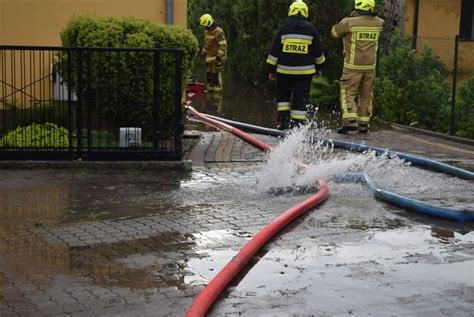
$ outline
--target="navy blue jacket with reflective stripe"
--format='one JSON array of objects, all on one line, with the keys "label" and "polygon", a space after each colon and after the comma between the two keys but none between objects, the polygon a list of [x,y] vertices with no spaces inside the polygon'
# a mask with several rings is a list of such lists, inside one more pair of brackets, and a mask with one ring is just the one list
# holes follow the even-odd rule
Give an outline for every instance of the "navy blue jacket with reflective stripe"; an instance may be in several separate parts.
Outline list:
[{"label": "navy blue jacket with reflective stripe", "polygon": [[316,29],[307,19],[299,15],[289,17],[284,25],[275,36],[267,61],[271,73],[277,72],[281,73],[301,75],[308,74],[314,74],[324,61],[325,59],[319,34]]}]

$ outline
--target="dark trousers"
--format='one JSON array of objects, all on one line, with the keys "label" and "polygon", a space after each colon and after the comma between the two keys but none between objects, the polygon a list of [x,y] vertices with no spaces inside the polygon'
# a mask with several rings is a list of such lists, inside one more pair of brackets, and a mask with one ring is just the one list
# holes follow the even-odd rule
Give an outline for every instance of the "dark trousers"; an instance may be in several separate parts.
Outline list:
[{"label": "dark trousers", "polygon": [[313,75],[289,75],[285,74],[277,73],[277,88],[276,99],[277,103],[287,102],[291,104],[290,109],[293,110],[302,111],[306,112],[309,101],[309,97],[311,82]]}]

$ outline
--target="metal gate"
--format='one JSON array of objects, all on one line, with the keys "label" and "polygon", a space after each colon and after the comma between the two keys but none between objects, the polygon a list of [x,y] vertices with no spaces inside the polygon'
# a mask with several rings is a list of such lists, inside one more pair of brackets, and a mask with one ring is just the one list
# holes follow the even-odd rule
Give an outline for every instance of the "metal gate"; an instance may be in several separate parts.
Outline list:
[{"label": "metal gate", "polygon": [[37,160],[77,159],[88,160],[181,160],[181,140],[183,129],[181,106],[182,90],[182,51],[178,49],[146,48],[74,48],[52,47],[0,46],[0,160]]}]

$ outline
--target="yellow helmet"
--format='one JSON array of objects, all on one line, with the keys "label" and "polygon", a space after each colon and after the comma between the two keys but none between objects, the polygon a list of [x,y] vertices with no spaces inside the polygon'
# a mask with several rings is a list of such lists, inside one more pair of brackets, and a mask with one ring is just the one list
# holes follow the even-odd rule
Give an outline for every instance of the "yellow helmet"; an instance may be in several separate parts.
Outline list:
[{"label": "yellow helmet", "polygon": [[198,23],[199,21],[199,26],[204,27],[209,27],[213,24],[214,20],[210,14],[205,14],[200,17]]},{"label": "yellow helmet", "polygon": [[309,14],[309,11],[307,6],[303,1],[299,0],[297,0],[290,5],[289,9],[288,16],[293,16],[299,14],[307,18]]},{"label": "yellow helmet", "polygon": [[354,8],[357,10],[361,10],[373,12],[375,8],[375,0],[355,0]]}]

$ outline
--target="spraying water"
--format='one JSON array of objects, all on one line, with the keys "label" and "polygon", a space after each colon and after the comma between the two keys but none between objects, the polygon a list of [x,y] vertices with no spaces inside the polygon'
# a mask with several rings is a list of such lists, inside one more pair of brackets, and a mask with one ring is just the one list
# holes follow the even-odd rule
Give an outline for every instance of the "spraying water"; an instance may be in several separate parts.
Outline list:
[{"label": "spraying water", "polygon": [[[375,152],[356,153],[338,150],[334,149],[331,144],[323,143],[321,139],[328,139],[328,130],[321,128],[317,129],[307,126],[292,130],[288,137],[281,141],[269,155],[266,163],[256,174],[257,192],[267,192],[279,188],[314,186],[316,179],[321,178],[330,181],[331,189],[333,193],[342,190],[346,193],[360,194],[360,187],[353,184],[336,184],[331,182],[335,175],[351,172],[366,172],[376,180],[378,184],[402,195],[408,195],[413,198],[447,207],[465,208],[473,209],[474,203],[472,196],[473,186],[472,182],[414,167],[410,164],[398,158],[390,158],[386,155],[377,156]],[[294,162],[300,162],[309,166],[303,169]]]}]

